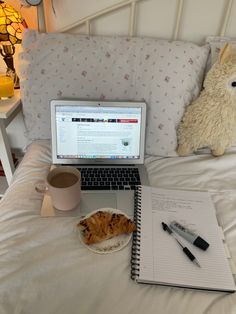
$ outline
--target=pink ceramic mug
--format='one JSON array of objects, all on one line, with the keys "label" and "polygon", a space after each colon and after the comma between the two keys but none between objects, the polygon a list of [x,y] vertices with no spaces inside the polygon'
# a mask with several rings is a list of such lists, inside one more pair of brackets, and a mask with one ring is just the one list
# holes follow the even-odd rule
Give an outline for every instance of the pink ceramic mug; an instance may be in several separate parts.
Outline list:
[{"label": "pink ceramic mug", "polygon": [[38,181],[35,186],[36,191],[42,193],[46,193],[50,195],[52,200],[52,204],[56,209],[65,211],[75,209],[80,202],[81,192],[81,174],[76,168],[68,166],[58,166],[49,172],[45,181]]}]

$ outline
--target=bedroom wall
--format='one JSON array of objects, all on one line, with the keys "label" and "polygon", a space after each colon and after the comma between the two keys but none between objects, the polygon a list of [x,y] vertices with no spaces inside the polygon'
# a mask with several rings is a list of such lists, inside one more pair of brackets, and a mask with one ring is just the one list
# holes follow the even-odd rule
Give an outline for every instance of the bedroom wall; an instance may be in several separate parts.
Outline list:
[{"label": "bedroom wall", "polygon": [[[206,36],[211,35],[219,35],[220,31],[220,24],[223,18],[228,0],[184,0],[185,4],[183,12],[183,20],[181,24],[180,35],[179,39],[193,41],[199,43],[203,43]],[[178,2],[173,0],[142,0],[137,7],[137,14],[139,22],[135,28],[137,36],[151,36],[172,39],[175,17],[175,12]],[[49,0],[44,0],[46,16],[46,23],[48,31],[57,31],[69,24],[71,24],[78,20],[90,15],[111,5],[121,2],[121,0]],[[118,10],[118,11],[93,22],[91,28],[93,34],[100,34],[109,35],[114,34],[127,35],[129,11],[128,7]],[[22,120],[22,116],[18,116],[8,128],[8,132],[12,147],[17,148],[22,148],[26,145],[26,140],[24,136],[24,128]],[[31,28],[37,28],[37,12],[35,7],[21,9],[22,14]],[[236,19],[232,18],[236,13],[236,1],[233,2],[232,13],[227,30],[226,35],[236,37]],[[20,9],[20,2],[17,0],[8,0],[7,2],[13,5],[16,9]],[[73,29],[72,32],[85,33],[85,26]],[[2,60],[0,62],[0,72],[5,70],[5,66]],[[15,56],[15,65],[17,70],[17,53]],[[20,46],[16,49],[20,51]]]}]

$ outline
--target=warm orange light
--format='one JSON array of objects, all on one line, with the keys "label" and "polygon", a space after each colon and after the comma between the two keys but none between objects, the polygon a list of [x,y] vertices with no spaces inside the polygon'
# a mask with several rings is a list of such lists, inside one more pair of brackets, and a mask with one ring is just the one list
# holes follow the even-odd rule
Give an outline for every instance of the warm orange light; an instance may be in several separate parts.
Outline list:
[{"label": "warm orange light", "polygon": [[19,12],[18,12],[11,6],[3,1],[0,0],[0,43],[4,44],[5,45],[13,45],[21,43],[22,39],[22,32],[25,27],[27,27],[27,25],[25,21]]}]

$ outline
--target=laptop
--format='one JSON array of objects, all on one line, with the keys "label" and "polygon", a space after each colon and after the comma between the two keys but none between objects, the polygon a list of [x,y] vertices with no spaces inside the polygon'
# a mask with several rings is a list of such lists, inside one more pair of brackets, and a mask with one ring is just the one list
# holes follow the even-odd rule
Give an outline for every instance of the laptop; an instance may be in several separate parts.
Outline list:
[{"label": "laptop", "polygon": [[83,100],[53,100],[50,103],[51,113],[52,160],[54,165],[72,165],[79,169],[81,173],[81,188],[83,192],[82,206],[92,209],[104,207],[111,207],[123,210],[129,208],[133,210],[133,198],[136,185],[148,185],[148,177],[145,169],[144,162],[145,129],[146,123],[146,105],[144,102]]}]

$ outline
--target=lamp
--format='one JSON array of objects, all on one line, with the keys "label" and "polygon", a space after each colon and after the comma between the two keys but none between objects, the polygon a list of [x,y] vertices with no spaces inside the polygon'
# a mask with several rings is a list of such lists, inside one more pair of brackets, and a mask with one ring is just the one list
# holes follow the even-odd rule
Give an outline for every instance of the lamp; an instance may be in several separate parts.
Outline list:
[{"label": "lamp", "polygon": [[14,84],[14,88],[19,88],[19,79],[17,75],[14,67],[13,56],[15,52],[15,44],[20,44],[22,40],[22,34],[23,28],[28,27],[25,21],[22,17],[20,13],[18,12],[11,6],[4,1],[0,0],[0,44],[2,44],[2,48],[0,48],[0,52],[7,66],[6,75],[12,77]]}]

